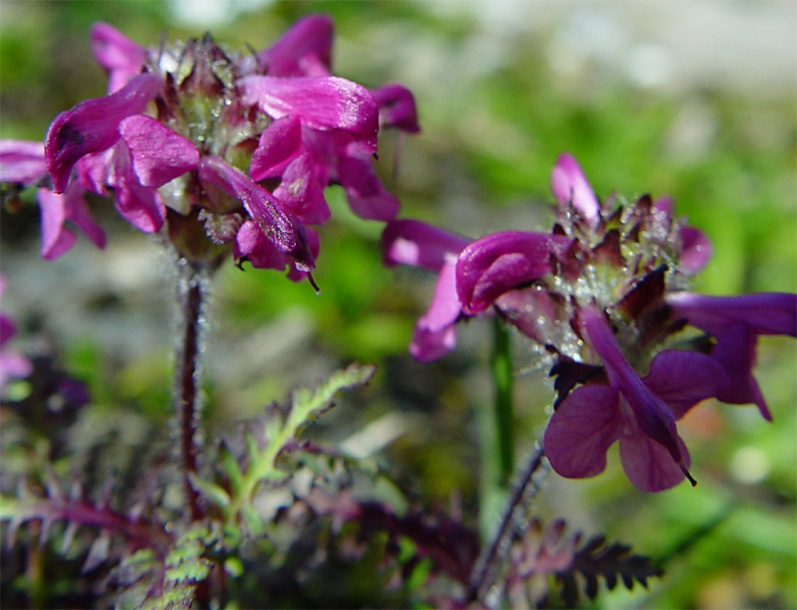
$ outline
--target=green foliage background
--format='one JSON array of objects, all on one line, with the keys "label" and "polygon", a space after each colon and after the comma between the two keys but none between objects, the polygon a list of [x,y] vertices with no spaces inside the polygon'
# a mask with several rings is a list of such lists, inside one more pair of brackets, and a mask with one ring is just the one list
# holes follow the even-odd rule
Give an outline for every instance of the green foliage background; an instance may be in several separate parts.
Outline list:
[{"label": "green foliage background", "polygon": [[[613,67],[586,53],[568,70],[557,69],[553,51],[562,45],[561,31],[580,13],[601,12],[622,3],[575,3],[547,13],[543,24],[496,28],[470,4],[431,2],[275,2],[211,28],[216,40],[239,49],[266,46],[296,18],[311,12],[330,12],[336,23],[335,73],[372,87],[399,80],[416,93],[423,133],[400,141],[391,133],[383,140],[379,164],[386,183],[403,200],[403,217],[419,217],[474,237],[501,228],[546,228],[549,222],[548,174],[558,153],[567,149],[577,157],[598,193],[673,195],[677,209],[708,234],[715,247],[713,259],[694,287],[709,294],[797,290],[797,70],[786,71],[782,87],[746,89],[730,78],[645,87],[624,76],[622,63]],[[330,441],[343,441],[367,425],[398,413],[404,434],[389,439],[383,458],[430,501],[446,503],[458,495],[473,520],[479,489],[479,412],[489,401],[486,330],[475,324],[461,330],[457,352],[440,362],[422,367],[405,353],[414,320],[426,306],[433,279],[417,271],[383,269],[378,250],[379,226],[354,218],[337,188],[328,192],[334,219],[321,229],[322,251],[316,278],[323,292],[317,297],[307,284],[292,284],[273,273],[225,267],[217,280],[208,358],[208,415],[211,429],[220,430],[237,418],[252,416],[266,404],[354,359],[380,365],[369,390],[350,399],[320,421],[314,433]],[[541,508],[546,515],[566,517],[589,532],[604,531],[657,558],[667,558],[668,575],[648,592],[615,593],[601,599],[601,606],[728,608],[797,606],[797,485],[795,345],[786,338],[761,340],[757,376],[776,420],[768,425],[751,409],[708,404],[682,426],[700,485],[646,497],[624,479],[616,455],[603,476],[587,482],[551,481]],[[3,308],[19,321],[21,346],[44,334],[64,355],[66,368],[88,380],[99,410],[129,409],[163,422],[169,417],[170,346],[164,338],[170,315],[165,263],[155,254],[157,247],[105,210],[97,214],[110,233],[108,250],[99,253],[83,240],[75,250],[53,264],[38,259],[37,209],[31,200],[22,213],[2,217],[2,266],[9,285]],[[91,57],[88,31],[93,21],[107,21],[141,44],[156,45],[164,31],[170,39],[203,34],[205,27],[180,24],[160,1],[0,1],[0,137],[40,140],[53,116],[80,100],[104,94],[104,76]],[[517,343],[518,454],[535,441],[551,395],[543,371],[536,370]],[[760,2],[735,7],[737,11],[780,10],[797,25],[797,8],[790,3]],[[746,33],[738,32],[735,51],[745,54]],[[797,46],[786,63],[797,69]],[[686,4],[668,3],[672,11],[689,10]]]}]

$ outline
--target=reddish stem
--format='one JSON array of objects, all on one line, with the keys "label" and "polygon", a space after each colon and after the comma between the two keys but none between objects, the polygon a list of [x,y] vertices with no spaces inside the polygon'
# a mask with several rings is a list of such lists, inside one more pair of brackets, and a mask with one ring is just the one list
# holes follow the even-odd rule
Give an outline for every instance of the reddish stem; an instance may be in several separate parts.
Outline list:
[{"label": "reddish stem", "polygon": [[202,513],[197,492],[191,483],[190,476],[197,471],[198,465],[200,412],[199,395],[200,361],[203,307],[205,287],[204,273],[203,268],[184,259],[179,259],[178,303],[182,314],[175,375],[175,403],[179,432],[179,442],[180,462],[189,512],[193,521],[201,519]]}]

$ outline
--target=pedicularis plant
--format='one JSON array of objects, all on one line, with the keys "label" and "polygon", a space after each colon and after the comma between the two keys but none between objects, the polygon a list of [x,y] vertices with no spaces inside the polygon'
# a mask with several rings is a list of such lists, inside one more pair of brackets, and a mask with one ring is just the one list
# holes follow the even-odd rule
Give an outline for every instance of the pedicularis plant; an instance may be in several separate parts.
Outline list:
[{"label": "pedicularis plant", "polygon": [[[419,130],[411,91],[395,83],[372,91],[331,73],[332,22],[316,14],[300,20],[274,44],[259,52],[236,53],[207,37],[145,49],[105,23],[92,28],[93,54],[109,76],[107,95],[82,102],[54,118],[44,142],[0,141],[0,179],[9,200],[22,188],[38,188],[43,259],[64,255],[76,241],[75,227],[100,248],[107,238],[89,210],[101,196],[113,201],[119,214],[140,231],[155,234],[173,257],[180,319],[175,355],[173,448],[149,451],[129,474],[88,477],[85,470],[100,458],[83,454],[69,440],[89,400],[85,387],[47,357],[27,357],[8,348],[14,323],[2,317],[2,385],[15,377],[29,380],[27,396],[4,399],[4,468],[0,509],[4,530],[3,587],[33,605],[62,602],[136,608],[257,607],[352,604],[347,598],[313,597],[318,575],[345,565],[367,569],[377,597],[357,603],[385,605],[428,604],[450,607],[575,605],[582,594],[594,599],[600,578],[612,589],[620,579],[627,588],[661,574],[661,567],[622,544],[568,532],[563,519],[544,525],[532,516],[530,502],[548,463],[563,478],[593,477],[605,470],[607,449],[618,441],[623,468],[634,487],[646,492],[662,492],[686,479],[694,485],[689,453],[678,433],[678,420],[708,397],[732,404],[755,404],[765,419],[772,418],[752,372],[758,335],[797,335],[797,295],[780,293],[719,297],[688,292],[689,279],[706,264],[712,250],[706,236],[676,216],[669,198],[598,199],[573,157],[562,153],[551,174],[557,217],[550,232],[506,231],[471,240],[414,220],[398,219],[399,201],[382,186],[373,166],[380,129]],[[200,397],[207,296],[214,272],[230,257],[240,266],[287,271],[288,278],[317,288],[312,275],[319,252],[319,234],[310,226],[323,224],[331,216],[323,189],[340,184],[357,216],[384,223],[384,263],[421,266],[439,274],[431,306],[417,324],[410,351],[420,361],[438,360],[455,347],[456,325],[474,317],[494,319],[498,447],[504,476],[513,472],[511,365],[507,329],[513,328],[555,379],[552,413],[542,438],[505,491],[504,517],[495,532],[479,533],[466,521],[420,505],[408,510],[361,491],[389,480],[386,473],[341,451],[299,439],[304,428],[331,406],[337,392],[368,383],[374,367],[353,364],[312,390],[297,391],[286,405],[272,405],[236,433],[215,439],[203,426]],[[44,550],[53,548],[64,556],[67,594],[44,587]]]}]

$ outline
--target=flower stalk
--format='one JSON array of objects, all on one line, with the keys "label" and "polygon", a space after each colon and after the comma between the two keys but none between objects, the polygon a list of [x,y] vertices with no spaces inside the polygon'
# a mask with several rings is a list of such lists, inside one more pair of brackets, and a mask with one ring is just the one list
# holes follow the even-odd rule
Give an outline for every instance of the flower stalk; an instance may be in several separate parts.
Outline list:
[{"label": "flower stalk", "polygon": [[491,361],[491,369],[494,385],[494,412],[496,431],[496,450],[500,474],[499,483],[500,487],[507,487],[510,483],[514,468],[513,397],[513,385],[511,351],[511,338],[509,330],[497,316],[493,321],[493,351]]},{"label": "flower stalk", "polygon": [[200,383],[204,306],[208,281],[206,269],[201,265],[180,257],[178,261],[178,306],[180,311],[179,342],[177,347],[174,388],[175,414],[179,432],[179,461],[184,482],[187,505],[192,520],[199,520],[202,515],[197,492],[189,477],[198,470],[198,458],[201,442],[201,406]]}]

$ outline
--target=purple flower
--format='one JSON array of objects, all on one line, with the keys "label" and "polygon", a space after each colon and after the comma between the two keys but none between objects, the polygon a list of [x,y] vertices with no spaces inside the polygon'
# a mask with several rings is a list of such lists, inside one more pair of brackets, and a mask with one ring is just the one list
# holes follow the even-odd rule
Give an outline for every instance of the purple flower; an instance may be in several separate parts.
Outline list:
[{"label": "purple flower", "polygon": [[462,306],[456,290],[455,280],[457,256],[470,242],[466,239],[420,221],[410,220],[397,220],[387,224],[382,237],[384,263],[388,266],[400,264],[416,267],[422,267],[438,274],[433,297],[426,314],[417,321],[410,349],[411,354],[420,361],[429,362],[440,358],[453,349],[456,342],[455,325],[462,315]]},{"label": "purple flower", "polygon": [[[42,242],[41,255],[44,259],[50,260],[58,257],[72,247],[77,239],[75,234],[67,226],[72,225],[78,228],[99,248],[104,248],[106,241],[105,232],[92,218],[84,198],[85,189],[77,182],[73,182],[64,194],[57,194],[46,188],[40,186],[38,190],[40,207]],[[0,142],[0,182],[11,183],[23,186],[38,185],[46,181],[48,174],[43,144],[36,142],[6,140]]]},{"label": "purple flower", "polygon": [[[556,204],[554,226],[550,233],[510,231],[491,234],[469,243],[445,246],[444,232],[409,221],[390,224],[384,240],[386,262],[426,267],[440,274],[430,309],[418,322],[410,351],[422,361],[438,358],[454,348],[456,321],[479,315],[497,315],[528,337],[532,352],[550,366],[556,392],[555,411],[545,435],[545,449],[555,470],[563,476],[579,478],[597,475],[606,467],[606,450],[618,440],[624,469],[635,486],[648,492],[666,489],[689,477],[689,455],[677,431],[677,420],[699,402],[711,396],[730,403],[754,402],[767,418],[770,414],[751,372],[755,359],[755,344],[758,334],[797,334],[797,296],[786,294],[752,295],[741,297],[704,297],[683,292],[689,277],[706,265],[712,249],[704,234],[674,215],[672,199],[642,196],[630,201],[618,197],[601,203],[572,155],[563,154],[557,159],[550,181]],[[714,340],[712,344],[684,328],[689,325],[700,328]]]},{"label": "purple flower", "polygon": [[605,383],[587,384],[572,391],[554,413],[544,435],[546,453],[555,471],[562,476],[570,478],[585,478],[599,475],[606,468],[606,452],[613,443],[619,440],[621,461],[629,479],[636,488],[647,492],[661,491],[679,483],[687,476],[690,458],[682,439],[673,431],[667,432],[668,443],[677,449],[677,461],[670,449],[649,435],[643,427],[641,418],[633,405],[657,404],[666,406],[673,419],[678,419],[700,401],[711,396],[724,379],[724,372],[713,360],[699,353],[669,350],[657,355],[652,362],[650,371],[635,388],[630,400],[625,392]]},{"label": "purple flower", "polygon": [[[626,224],[626,234],[639,243],[643,250],[651,250],[660,255],[647,262],[647,270],[651,270],[657,264],[665,260],[671,264],[673,260],[677,261],[677,271],[687,275],[694,275],[706,264],[711,254],[711,246],[706,236],[699,230],[674,217],[673,203],[671,197],[663,197],[654,201],[648,196],[641,196],[634,207],[626,207],[626,217],[621,219],[617,209],[604,209],[576,160],[569,153],[563,153],[558,157],[551,176],[551,189],[559,205],[559,224],[568,233],[591,245],[604,238],[618,222]],[[646,231],[646,236],[634,236],[637,231]]]},{"label": "purple flower", "polygon": [[721,365],[703,354],[667,349],[654,357],[647,375],[642,379],[626,360],[604,314],[590,306],[580,311],[582,332],[603,363],[606,375],[605,382],[584,385],[572,391],[556,410],[545,433],[545,450],[555,471],[566,478],[581,478],[594,476],[605,470],[607,449],[619,439],[621,460],[630,481],[642,491],[660,491],[679,483],[685,476],[692,480],[688,472],[689,456],[686,447],[678,435],[675,421],[701,400],[713,396],[728,383]]},{"label": "purple flower", "polygon": [[199,173],[200,182],[208,186],[215,185],[231,195],[243,205],[250,218],[268,240],[275,246],[278,251],[291,257],[298,270],[310,272],[315,264],[307,236],[307,228],[282,210],[279,201],[264,189],[250,179],[242,172],[230,166],[219,158],[211,156],[202,157]]},{"label": "purple flower", "polygon": [[755,403],[766,420],[771,420],[771,415],[758,385],[752,373],[755,362],[755,353],[758,335],[780,335],[797,336],[797,295],[786,293],[766,293],[724,297],[708,296],[685,292],[679,292],[666,296],[667,303],[672,309],[672,318],[684,320],[715,338],[716,342],[710,355],[722,365],[731,383],[716,395],[718,399],[729,404],[740,404]]},{"label": "purple flower", "polygon": [[459,320],[477,315],[492,316],[491,306],[497,297],[550,272],[550,251],[563,247],[569,240],[551,235],[517,232],[500,233],[472,241],[419,221],[402,220],[389,223],[383,234],[383,260],[388,267],[398,264],[425,268],[438,274],[432,301],[426,314],[418,320],[410,347],[411,354],[420,361],[429,362],[440,358],[453,349],[456,342],[455,325]]},{"label": "purple flower", "polygon": [[[248,259],[260,267],[288,266],[289,277],[297,278],[312,271],[318,250],[317,236],[305,225],[325,223],[330,213],[322,191],[331,183],[341,183],[355,212],[366,218],[389,220],[398,212],[398,201],[383,188],[371,165],[380,125],[417,130],[411,93],[396,84],[379,91],[379,103],[368,89],[331,74],[332,23],[328,16],[313,15],[302,19],[275,44],[257,54],[240,55],[220,48],[210,37],[152,49],[143,48],[105,23],[92,27],[93,54],[109,76],[108,95],[84,101],[58,116],[49,128],[44,147],[45,169],[34,143],[12,143],[0,152],[4,157],[3,179],[26,185],[38,183],[46,190],[48,175],[53,189],[40,191],[45,256],[52,258],[65,252],[74,242],[74,235],[61,231],[64,219],[72,221],[98,243],[99,228],[89,222],[82,196],[85,191],[114,197],[118,212],[142,232],[156,233],[168,224],[168,237],[182,256],[215,265],[222,245],[241,262]],[[204,230],[207,244],[197,238]]]}]

